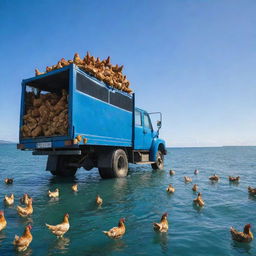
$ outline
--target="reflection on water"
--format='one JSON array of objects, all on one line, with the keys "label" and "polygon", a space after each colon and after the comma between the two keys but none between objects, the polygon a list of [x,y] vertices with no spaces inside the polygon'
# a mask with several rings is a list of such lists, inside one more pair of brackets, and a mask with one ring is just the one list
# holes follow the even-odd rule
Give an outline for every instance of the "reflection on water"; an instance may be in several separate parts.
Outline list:
[{"label": "reflection on water", "polygon": [[13,249],[16,255],[19,256],[31,256],[33,252],[33,251],[30,247],[28,248],[24,251],[22,252],[18,252],[15,248]]},{"label": "reflection on water", "polygon": [[168,232],[155,232],[155,233],[154,237],[153,242],[159,244],[163,253],[166,254],[168,251]]},{"label": "reflection on water", "polygon": [[249,243],[240,243],[236,241],[233,241],[232,239],[231,245],[236,251],[242,255],[245,253],[247,254],[251,254],[250,252],[251,248],[251,244]]},{"label": "reflection on water", "polygon": [[70,239],[66,237],[62,237],[58,238],[53,237],[52,239],[53,241],[49,246],[49,250],[48,255],[52,255],[52,253],[61,254],[65,254],[69,247],[70,243]]}]

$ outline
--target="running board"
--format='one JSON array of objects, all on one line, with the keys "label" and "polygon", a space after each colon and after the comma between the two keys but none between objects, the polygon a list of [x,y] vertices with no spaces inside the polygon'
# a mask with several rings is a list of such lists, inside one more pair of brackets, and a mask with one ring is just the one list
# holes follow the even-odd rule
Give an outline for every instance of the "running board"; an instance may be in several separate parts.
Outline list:
[{"label": "running board", "polygon": [[154,164],[156,162],[150,161],[143,161],[139,162],[135,162],[135,164]]}]

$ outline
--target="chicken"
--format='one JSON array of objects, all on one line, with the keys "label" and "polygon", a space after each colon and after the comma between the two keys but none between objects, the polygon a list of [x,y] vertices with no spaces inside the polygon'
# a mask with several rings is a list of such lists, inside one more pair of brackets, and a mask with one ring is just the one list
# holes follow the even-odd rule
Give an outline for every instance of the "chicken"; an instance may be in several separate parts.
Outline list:
[{"label": "chicken", "polygon": [[113,66],[112,69],[114,72],[122,72],[123,66],[123,65],[119,67],[116,63],[116,66]]},{"label": "chicken", "polygon": [[56,69],[59,69],[63,67],[60,61],[59,61],[56,66]]},{"label": "chicken", "polygon": [[202,194],[199,192],[197,198],[196,197],[193,201],[197,206],[202,207],[204,206],[204,202],[202,198]]},{"label": "chicken", "polygon": [[240,176],[235,177],[231,176],[229,176],[229,181],[232,182],[239,182],[240,180]]},{"label": "chicken", "polygon": [[28,194],[24,194],[22,198],[20,198],[20,202],[23,204],[28,205],[28,202],[30,198]]},{"label": "chicken", "polygon": [[51,67],[47,66],[46,68],[46,72],[50,72],[54,69]]},{"label": "chicken", "polygon": [[196,184],[194,184],[192,188],[193,191],[197,191],[198,189],[198,185]]},{"label": "chicken", "polygon": [[154,230],[156,231],[163,232],[167,232],[168,230],[168,222],[167,218],[168,214],[166,213],[164,213],[161,218],[161,219],[160,223],[153,223]]},{"label": "chicken", "polygon": [[233,240],[240,242],[248,243],[252,241],[253,239],[253,234],[250,230],[251,226],[250,224],[246,224],[244,227],[244,231],[243,232],[239,232],[235,229],[232,226],[230,229],[231,235]]},{"label": "chicken", "polygon": [[103,201],[103,200],[98,194],[96,197],[96,202],[100,207],[102,205]]},{"label": "chicken", "polygon": [[13,243],[17,250],[20,251],[25,251],[28,247],[32,241],[33,238],[31,233],[31,229],[32,229],[31,225],[28,225],[27,227],[26,225],[23,235],[19,237],[20,236],[15,235],[15,237]]},{"label": "chicken", "polygon": [[14,179],[12,178],[5,178],[4,182],[9,185],[9,184],[13,184]]},{"label": "chicken", "polygon": [[83,139],[81,135],[79,135],[75,138],[79,141],[78,142],[82,141],[82,139]]},{"label": "chicken", "polygon": [[61,65],[64,67],[70,65],[70,63],[69,62],[64,59],[66,58],[62,58],[60,61]]},{"label": "chicken", "polygon": [[253,187],[248,186],[248,191],[250,195],[256,195],[256,188],[251,188]]},{"label": "chicken", "polygon": [[55,198],[59,197],[59,189],[57,188],[56,187],[55,191],[51,192],[49,189],[48,194],[48,196],[51,198]]},{"label": "chicken", "polygon": [[26,207],[17,206],[17,208],[16,208],[18,212],[19,215],[23,217],[26,217],[32,214],[33,213],[32,198],[30,198],[29,200],[28,198],[28,203]]},{"label": "chicken", "polygon": [[4,229],[7,225],[7,222],[5,218],[4,213],[3,211],[0,211],[0,231]]},{"label": "chicken", "polygon": [[174,193],[175,192],[175,188],[170,184],[169,184],[166,190],[166,191],[170,193]]},{"label": "chicken", "polygon": [[6,194],[4,198],[4,203],[7,205],[12,205],[14,202],[14,194],[11,194],[9,198]]},{"label": "chicken", "polygon": [[189,183],[192,182],[192,178],[188,177],[189,176],[184,176],[184,181],[185,183]]},{"label": "chicken", "polygon": [[63,222],[57,225],[53,225],[45,224],[48,228],[55,236],[59,237],[63,237],[64,234],[68,231],[70,227],[69,220],[69,214],[66,213],[64,216]]},{"label": "chicken", "polygon": [[82,59],[80,57],[78,53],[75,53],[73,60],[73,63],[77,65],[83,65],[84,63]]},{"label": "chicken", "polygon": [[174,170],[170,170],[169,173],[171,176],[174,175],[175,175],[175,171]]},{"label": "chicken", "polygon": [[103,231],[104,234],[111,238],[116,238],[114,239],[120,238],[124,235],[126,230],[125,226],[124,222],[125,224],[125,218],[122,218],[119,220],[118,227],[114,227],[108,231]]},{"label": "chicken", "polygon": [[199,174],[199,170],[195,169],[194,173],[195,175]]},{"label": "chicken", "polygon": [[73,184],[75,185],[71,185],[73,186],[71,187],[74,192],[78,192],[78,184]]},{"label": "chicken", "polygon": [[37,69],[35,69],[35,75],[38,76],[43,74],[45,73],[41,72]]},{"label": "chicken", "polygon": [[209,177],[210,180],[213,181],[218,181],[219,180],[219,176],[215,174],[214,175]]}]

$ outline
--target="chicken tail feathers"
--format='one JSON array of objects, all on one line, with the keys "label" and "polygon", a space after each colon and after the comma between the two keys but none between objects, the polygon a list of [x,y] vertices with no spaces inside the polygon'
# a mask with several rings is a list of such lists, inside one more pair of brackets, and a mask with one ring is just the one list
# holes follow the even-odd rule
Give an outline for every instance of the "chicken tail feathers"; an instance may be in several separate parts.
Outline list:
[{"label": "chicken tail feathers", "polygon": [[51,230],[53,226],[46,223],[45,222],[46,227]]},{"label": "chicken tail feathers", "polygon": [[161,225],[158,223],[153,223],[154,229],[160,230],[161,229]]},{"label": "chicken tail feathers", "polygon": [[108,235],[108,231],[101,231],[106,235]]},{"label": "chicken tail feathers", "polygon": [[15,235],[14,239],[13,244],[16,245],[18,240],[19,240],[19,236]]}]

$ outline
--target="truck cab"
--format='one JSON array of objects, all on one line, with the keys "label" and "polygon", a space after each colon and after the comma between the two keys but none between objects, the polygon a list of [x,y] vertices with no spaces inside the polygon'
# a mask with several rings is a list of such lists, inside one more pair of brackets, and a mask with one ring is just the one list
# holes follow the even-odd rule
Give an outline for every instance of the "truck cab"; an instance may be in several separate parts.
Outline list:
[{"label": "truck cab", "polygon": [[[75,65],[72,64],[63,68],[49,72],[45,74],[22,80],[22,86],[20,120],[20,132],[18,148],[22,150],[32,150],[34,155],[48,155],[46,170],[57,176],[74,176],[78,168],[82,167],[86,170],[90,170],[97,167],[102,178],[126,177],[128,170],[128,163],[139,164],[151,164],[153,169],[163,169],[166,150],[165,141],[159,138],[159,133],[162,123],[162,116],[160,112],[149,113],[135,106],[135,94],[127,93],[114,88],[85,72]],[[154,131],[151,119],[151,115],[158,115],[157,127]],[[65,117],[65,129],[63,129],[61,117]],[[45,116],[40,116],[43,111]]]}]

